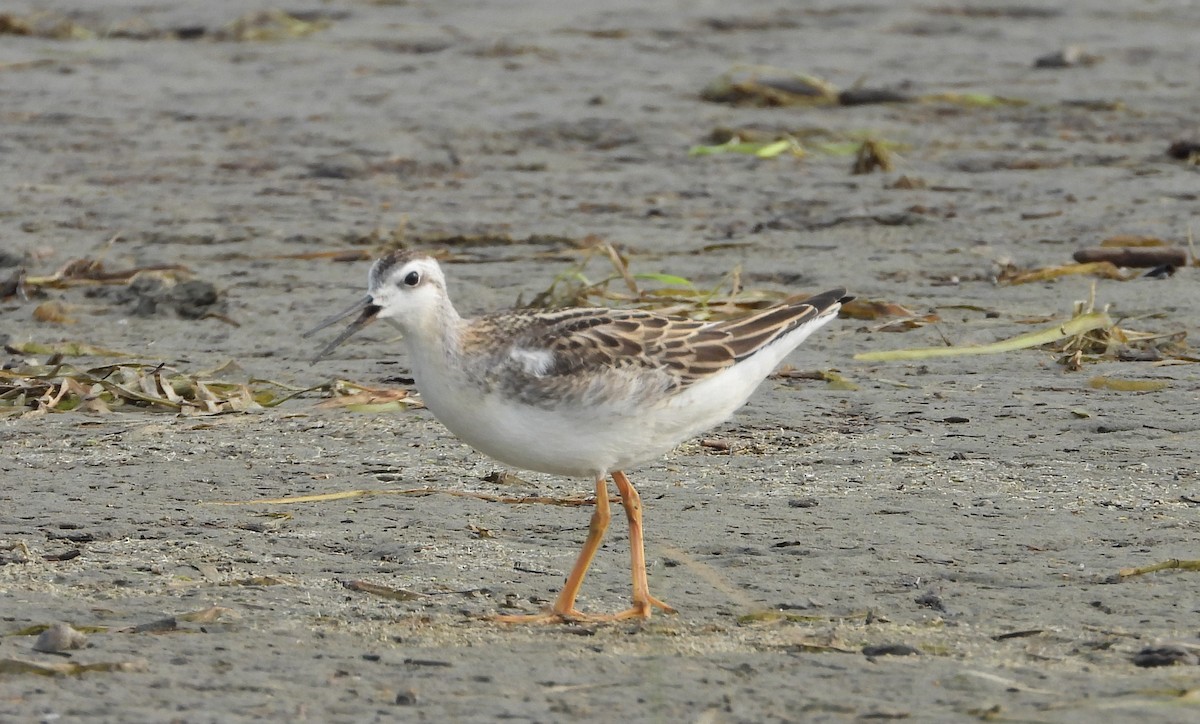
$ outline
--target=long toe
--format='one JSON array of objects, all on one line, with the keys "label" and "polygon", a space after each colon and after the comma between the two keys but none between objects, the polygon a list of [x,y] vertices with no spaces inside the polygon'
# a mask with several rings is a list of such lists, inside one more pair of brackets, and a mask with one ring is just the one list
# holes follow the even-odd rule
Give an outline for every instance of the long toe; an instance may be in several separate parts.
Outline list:
[{"label": "long toe", "polygon": [[669,614],[678,614],[677,610],[668,604],[652,596],[648,596],[648,604]]},{"label": "long toe", "polygon": [[668,614],[676,614],[677,610],[660,600],[652,596],[647,596],[645,600],[634,600],[631,607],[623,611],[611,614],[588,614],[584,620],[598,622],[609,622],[633,619],[640,619],[645,620],[651,617],[653,609],[657,608]]},{"label": "long toe", "polygon": [[[606,615],[603,620],[608,621],[620,621],[634,619],[646,620],[650,618],[654,605],[650,602],[634,602],[633,606],[626,610],[613,614]],[[674,609],[665,609],[672,612]]]},{"label": "long toe", "polygon": [[664,602],[648,594],[644,600],[635,599],[629,609],[609,616],[607,620],[624,620],[634,618],[649,619],[654,608],[657,608],[668,614],[677,614],[677,610]]}]

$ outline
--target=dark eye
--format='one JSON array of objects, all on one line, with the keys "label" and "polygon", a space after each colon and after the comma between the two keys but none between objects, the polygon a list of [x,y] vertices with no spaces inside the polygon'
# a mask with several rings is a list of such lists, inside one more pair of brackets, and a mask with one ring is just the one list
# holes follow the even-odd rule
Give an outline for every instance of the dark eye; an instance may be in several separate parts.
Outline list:
[{"label": "dark eye", "polygon": [[411,271],[405,276],[404,280],[404,284],[410,287],[414,287],[417,286],[420,280],[420,274],[416,271]]}]

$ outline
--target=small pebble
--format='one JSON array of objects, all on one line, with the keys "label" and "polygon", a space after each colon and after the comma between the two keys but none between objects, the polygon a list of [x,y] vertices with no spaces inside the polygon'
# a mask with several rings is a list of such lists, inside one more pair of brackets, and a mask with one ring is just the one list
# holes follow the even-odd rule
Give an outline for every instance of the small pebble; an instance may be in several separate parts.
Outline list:
[{"label": "small pebble", "polygon": [[417,695],[415,691],[410,689],[397,693],[395,700],[395,704],[405,706],[411,706],[417,704]]},{"label": "small pebble", "polygon": [[905,656],[920,655],[920,651],[916,648],[910,645],[901,643],[889,643],[891,644],[868,645],[863,647],[862,652],[866,657],[889,656]]},{"label": "small pebble", "polygon": [[854,88],[841,91],[838,95],[839,104],[845,106],[851,106],[871,104],[900,103],[911,102],[916,99],[912,95],[894,89],[884,88]]},{"label": "small pebble", "polygon": [[1071,45],[1057,51],[1038,57],[1034,63],[1034,68],[1045,69],[1068,68],[1070,67],[1094,65],[1103,59],[1099,56],[1088,54],[1079,46]]},{"label": "small pebble", "polygon": [[309,175],[315,178],[341,179],[345,180],[365,177],[373,173],[365,159],[355,154],[346,153],[327,156],[309,165]]},{"label": "small pebble", "polygon": [[1193,164],[1200,163],[1200,140],[1180,140],[1172,143],[1169,147],[1167,153],[1171,158],[1186,161]]},{"label": "small pebble", "polygon": [[1200,655],[1190,649],[1190,647],[1178,644],[1166,644],[1161,646],[1145,647],[1132,657],[1132,662],[1138,667],[1151,667],[1170,666],[1178,664],[1187,665],[1200,664]]},{"label": "small pebble", "polygon": [[17,267],[25,263],[25,256],[16,252],[0,248],[0,268]]},{"label": "small pebble", "polygon": [[941,597],[935,593],[931,592],[926,592],[913,600],[920,606],[942,612],[946,612],[946,607]]},{"label": "small pebble", "polygon": [[70,650],[80,649],[86,644],[87,638],[84,634],[74,629],[68,624],[59,622],[54,624],[40,634],[34,643],[32,648],[36,651],[47,653],[58,653]]}]

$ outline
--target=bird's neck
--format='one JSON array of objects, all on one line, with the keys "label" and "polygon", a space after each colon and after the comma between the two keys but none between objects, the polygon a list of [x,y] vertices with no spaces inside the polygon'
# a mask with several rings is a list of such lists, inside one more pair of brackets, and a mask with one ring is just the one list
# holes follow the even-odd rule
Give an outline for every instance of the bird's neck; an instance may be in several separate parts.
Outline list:
[{"label": "bird's neck", "polygon": [[410,328],[405,331],[405,338],[408,343],[410,357],[414,366],[414,372],[436,373],[438,369],[444,368],[449,360],[461,355],[463,331],[466,323],[449,300],[445,300],[440,306],[425,315]]}]

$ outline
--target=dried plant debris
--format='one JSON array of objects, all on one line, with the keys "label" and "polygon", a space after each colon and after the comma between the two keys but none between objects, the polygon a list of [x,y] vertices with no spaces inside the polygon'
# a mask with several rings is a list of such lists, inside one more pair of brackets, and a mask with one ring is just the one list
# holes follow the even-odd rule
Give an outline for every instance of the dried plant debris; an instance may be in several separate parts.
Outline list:
[{"label": "dried plant debris", "polygon": [[1132,247],[1144,248],[1145,247],[1161,247],[1168,246],[1172,243],[1158,237],[1129,234],[1119,234],[1113,236],[1107,237],[1099,243],[1099,247],[1109,248]]},{"label": "dried plant debris", "polygon": [[1025,269],[1010,263],[1004,264],[996,276],[996,282],[1005,285],[1014,285],[1053,280],[1064,276],[1089,275],[1113,280],[1124,281],[1135,278],[1138,274],[1124,272],[1116,265],[1108,261],[1098,261],[1094,262],[1069,264],[1033,269]]},{"label": "dried plant debris", "polygon": [[13,555],[6,555],[0,556],[0,566],[16,563],[27,563],[34,559],[34,555],[28,545],[23,541],[19,541],[13,542],[5,540],[0,540],[0,552],[13,552]]},{"label": "dried plant debris", "polygon": [[[573,249],[589,247],[595,244],[597,237],[591,236],[580,238],[554,234],[530,234],[526,236],[515,236],[506,231],[487,228],[479,231],[457,232],[411,232],[401,228],[379,240],[379,246],[386,251],[400,248],[453,249],[476,247],[530,246]],[[434,255],[440,260],[452,258],[452,252],[445,251]]]},{"label": "dried plant debris", "polygon": [[166,28],[155,27],[142,17],[133,17],[113,24],[102,26],[81,20],[77,17],[50,11],[44,11],[21,15],[6,13],[0,14],[0,35],[19,35],[58,40],[86,40],[98,38],[118,38],[128,40],[154,40],[163,39],[190,40],[210,39],[219,41],[244,42],[278,41],[307,36],[330,27],[333,20],[345,17],[344,13],[324,11],[288,12],[277,9],[269,9],[244,14],[221,28],[211,29],[201,25]]},{"label": "dried plant debris", "polygon": [[860,145],[851,168],[851,173],[856,175],[871,173],[877,169],[888,173],[893,170],[892,154],[888,149],[886,143],[871,138],[863,141]]},{"label": "dried plant debris", "polygon": [[[53,624],[38,623],[26,626],[17,630],[5,633],[6,636],[39,636],[46,631],[52,628]],[[110,630],[108,626],[84,625],[71,624],[72,628],[81,633],[88,634],[104,633]]]},{"label": "dried plant debris", "polygon": [[701,99],[709,102],[740,106],[765,107],[781,107],[801,105],[816,106],[850,106],[867,104],[920,102],[950,104],[966,107],[1026,106],[1029,101],[981,92],[942,92],[920,95],[889,88],[856,88],[840,90],[830,82],[810,74],[766,66],[737,67],[719,76],[703,88],[699,94]]},{"label": "dried plant debris", "polygon": [[9,13],[0,14],[0,35],[14,35],[36,37],[58,40],[81,40],[95,37],[95,32],[76,22],[66,15],[52,12],[36,12],[25,15],[16,15]]},{"label": "dried plant debris", "polygon": [[342,408],[356,412],[377,413],[402,411],[424,407],[423,403],[412,395],[409,390],[401,388],[377,388],[369,387],[344,380],[335,380],[324,388],[332,397],[319,404],[320,408]]},{"label": "dried plant debris", "polygon": [[151,265],[118,270],[108,270],[102,260],[89,258],[77,258],[69,261],[52,274],[47,276],[27,276],[24,281],[25,287],[30,290],[46,288],[61,289],[80,286],[115,285],[128,284],[136,277],[143,274],[155,274],[182,276],[190,275],[190,269],[180,265]]},{"label": "dried plant debris", "polygon": [[827,81],[812,75],[770,67],[755,67],[744,69],[735,69],[716,78],[701,91],[700,96],[703,100],[737,106],[778,107],[800,105],[840,105],[847,106],[888,103],[905,103],[915,101],[916,97],[906,92],[889,88],[868,88],[862,87],[840,90]]},{"label": "dried plant debris", "polygon": [[[52,364],[23,364],[0,370],[0,414],[40,414],[78,410],[103,413],[127,407],[192,415],[201,415],[240,412],[274,406],[310,390],[297,390],[266,380],[252,380],[248,383],[235,383],[217,380],[206,374],[190,375],[161,364],[116,364],[83,369],[51,359]],[[289,389],[292,394],[280,395],[279,389]]]},{"label": "dried plant debris", "polygon": [[1138,272],[1125,271],[1132,268],[1151,268],[1151,272],[1145,275],[1157,278],[1170,277],[1178,267],[1186,266],[1190,261],[1188,251],[1159,238],[1133,235],[1116,235],[1102,240],[1098,247],[1091,247],[1078,250],[1072,255],[1076,263],[1031,269],[1025,269],[1010,263],[1003,264],[993,280],[997,283],[1010,285],[1053,280],[1064,276],[1089,275],[1120,281],[1126,281],[1143,276]]},{"label": "dried plant debris", "polygon": [[852,130],[817,127],[802,127],[747,125],[739,127],[717,127],[707,134],[703,143],[692,147],[688,153],[693,156],[732,152],[756,155],[760,157],[774,157],[788,152],[798,157],[810,150],[833,156],[857,156],[865,146],[877,156],[888,158],[886,163],[890,164],[891,152],[906,148],[905,144],[877,137],[870,130]]},{"label": "dried plant debris", "polygon": [[191,612],[178,615],[175,618],[179,621],[203,624],[211,623],[219,619],[233,614],[233,609],[214,605],[206,608]]},{"label": "dried plant debris", "polygon": [[[128,307],[130,312],[141,317],[171,312],[185,319],[216,318],[231,324],[238,324],[225,314],[226,306],[217,287],[210,282],[194,278],[189,268],[179,265],[153,265],[115,270],[109,270],[101,259],[80,258],[69,261],[49,276],[29,276],[21,268],[6,282],[0,283],[0,298],[14,297],[27,299],[44,294],[44,290],[88,287],[87,296],[94,298],[108,298],[121,305]],[[37,306],[33,315],[37,321],[60,324],[75,322],[72,312],[78,308],[55,299]]]},{"label": "dried plant debris", "polygon": [[884,332],[901,332],[918,328],[941,321],[939,315],[932,313],[922,315],[912,311],[901,305],[892,302],[855,299],[842,305],[840,317],[868,321],[888,320],[871,331]]},{"label": "dried plant debris", "polygon": [[[1114,324],[1108,327],[1099,327],[1069,340],[1059,351],[1059,362],[1073,370],[1080,369],[1085,362],[1108,360],[1180,364],[1200,361],[1186,342],[1186,331],[1163,333],[1151,333],[1135,331]],[[1098,383],[1093,386],[1106,386],[1112,389],[1135,389],[1137,385],[1131,382],[1114,382]]]},{"label": "dried plant debris", "polygon": [[819,137],[825,137],[833,135],[833,131],[823,129],[793,128],[788,126],[760,125],[750,125],[736,127],[716,126],[703,139],[704,145],[717,146],[733,142],[760,143],[765,144],[788,138],[792,138],[798,140],[811,137],[815,134]]},{"label": "dried plant debris", "polygon": [[236,19],[220,30],[212,34],[215,39],[244,42],[265,41],[277,41],[306,36],[330,27],[330,20],[327,15],[320,13],[289,13],[275,8],[246,14]]},{"label": "dried plant debris", "polygon": [[[854,358],[861,361],[908,361],[942,357],[982,354],[994,354],[1041,347],[1055,352],[1060,363],[1071,369],[1079,369],[1084,363],[1105,360],[1120,360],[1157,361],[1170,359],[1177,363],[1198,361],[1186,344],[1186,332],[1163,334],[1144,333],[1122,328],[1113,321],[1106,309],[1096,312],[1093,298],[1085,302],[1077,302],[1071,318],[1053,326],[989,344],[877,351],[857,354]],[[1143,386],[1147,390],[1159,389],[1157,384]]]},{"label": "dried plant debris", "polygon": [[983,354],[995,354],[1042,346],[1076,338],[1098,328],[1110,327],[1113,323],[1105,312],[1078,315],[1061,324],[1001,341],[984,345],[956,346],[879,351],[856,354],[854,358],[861,361],[881,361],[918,360],[931,358]]},{"label": "dried plant debris", "polygon": [[329,261],[346,263],[372,260],[375,256],[370,249],[338,249],[333,250],[271,255],[266,258],[275,259],[304,260],[313,260],[324,259]]},{"label": "dried plant debris", "polygon": [[[798,370],[788,365],[784,365],[770,375],[770,379],[781,379],[788,380],[793,379],[823,381],[827,383],[828,388],[832,390],[855,391],[859,389],[858,385],[837,371],[831,370]],[[729,447],[728,443],[706,439],[701,441],[701,446],[728,452]]]},{"label": "dried plant debris", "polygon": [[786,153],[798,158],[804,156],[804,150],[798,141],[790,136],[786,136],[772,141],[745,141],[735,135],[725,142],[717,145],[697,145],[690,148],[688,152],[689,156],[703,156],[727,153],[747,154],[762,158],[774,158]]},{"label": "dried plant debris", "polygon": [[87,663],[30,661],[13,658],[0,659],[0,674],[30,674],[50,676],[78,675],[95,672],[142,672],[150,670],[148,662],[142,661],[107,661]]},{"label": "dried plant debris", "polygon": [[767,67],[754,67],[743,69],[736,69],[720,76],[702,90],[699,96],[706,101],[740,106],[777,107],[802,104],[811,105],[830,105],[838,102],[838,89],[831,84],[815,76]]},{"label": "dried plant debris", "polygon": [[[688,151],[689,156],[706,156],[730,153],[752,155],[761,158],[775,158],[786,153],[798,158],[805,156],[805,150],[798,139],[786,133],[769,140],[754,139],[755,134],[747,134],[751,139],[744,138],[739,131],[731,135],[724,141],[710,145],[694,145]],[[892,149],[900,144],[880,139],[867,138],[857,142],[827,142],[816,145],[817,150],[830,155],[855,155],[851,170],[851,174],[866,174],[875,170],[892,171],[894,167]]]},{"label": "dried plant debris", "polygon": [[1116,574],[1107,578],[1105,583],[1118,583],[1130,578],[1169,570],[1182,571],[1193,571],[1200,572],[1200,559],[1193,560],[1179,559],[1169,559],[1155,563],[1143,566],[1120,569]]},{"label": "dried plant debris", "polygon": [[269,380],[252,378],[245,382],[231,382],[224,378],[241,370],[235,363],[227,363],[215,369],[198,373],[187,373],[162,364],[132,363],[112,364],[85,369],[62,362],[63,356],[130,356],[121,352],[72,343],[51,346],[28,343],[4,347],[9,353],[21,355],[50,354],[47,364],[39,364],[35,359],[15,359],[0,370],[0,415],[30,415],[74,411],[105,413],[128,409],[170,412],[183,415],[210,415],[270,408],[306,394],[320,391],[330,398],[319,405],[373,413],[405,410],[422,407],[422,403],[407,390],[374,388],[344,380],[335,380],[312,387],[300,388]]},{"label": "dried plant debris", "polygon": [[[799,299],[803,297],[766,290],[747,290],[743,288],[740,269],[735,269],[712,288],[699,287],[689,279],[666,273],[645,273],[632,271],[628,259],[610,244],[597,241],[583,250],[581,261],[559,274],[549,288],[538,294],[526,305],[519,299],[517,305],[538,308],[557,308],[573,306],[617,306],[656,310],[664,313],[682,315],[701,320],[715,320],[735,317],[786,299]],[[612,268],[601,279],[594,280],[584,273],[596,257],[606,259]]]}]

